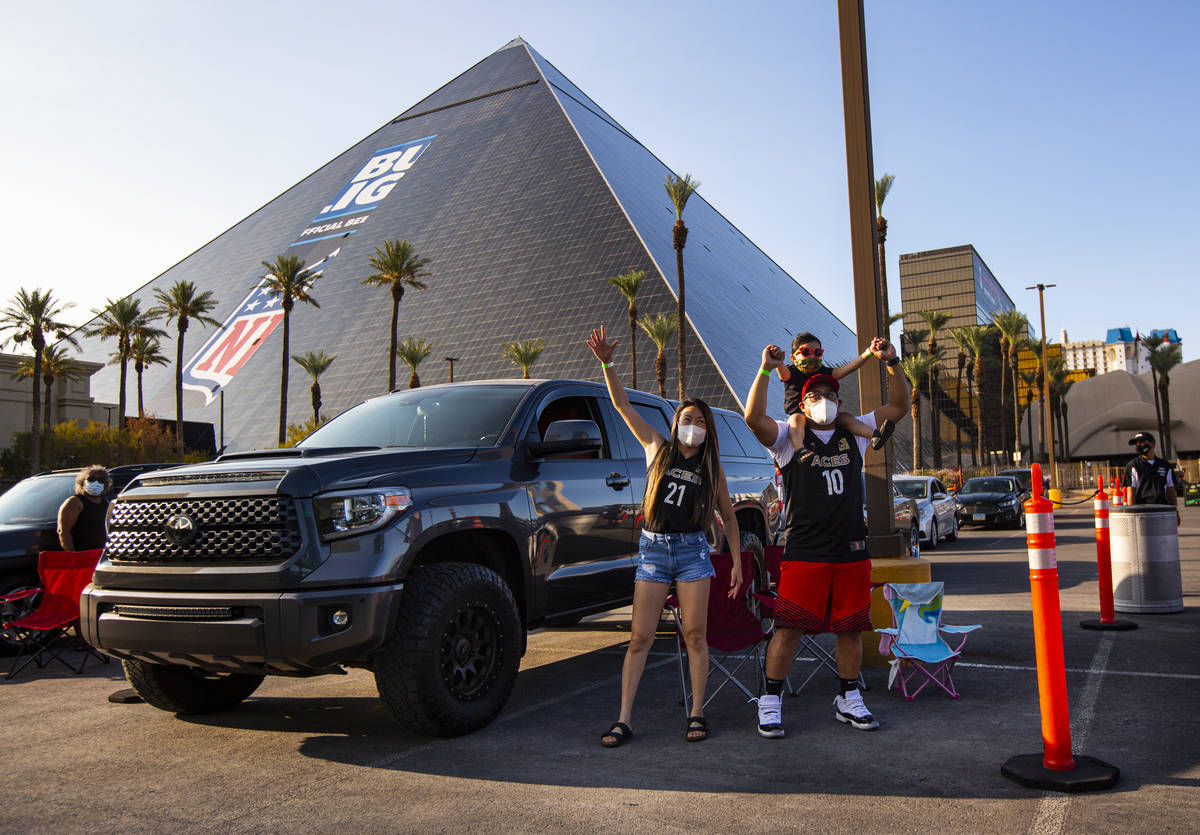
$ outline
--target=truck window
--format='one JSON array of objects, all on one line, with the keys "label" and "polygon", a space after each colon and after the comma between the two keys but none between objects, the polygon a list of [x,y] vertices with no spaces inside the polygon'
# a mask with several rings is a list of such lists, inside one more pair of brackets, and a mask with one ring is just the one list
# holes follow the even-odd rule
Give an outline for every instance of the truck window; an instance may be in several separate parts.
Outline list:
[{"label": "truck window", "polygon": [[[769,459],[769,454],[766,449],[757,439],[743,420],[723,414],[718,416],[724,420],[724,424],[728,431],[720,436],[723,450],[728,454],[739,454],[737,450],[739,445],[744,456],[759,459]],[[726,438],[731,436],[738,442],[726,451]]]},{"label": "truck window", "polygon": [[[643,448],[620,415],[616,414],[615,421],[617,425],[625,451],[626,460],[636,460],[645,463],[645,456]],[[637,403],[632,403],[634,407],[643,418],[666,439],[670,434],[670,424],[662,410],[654,406]]]},{"label": "truck window", "polygon": [[[540,440],[544,440],[546,431],[553,422],[565,420],[591,420],[602,426],[596,405],[590,398],[578,396],[570,396],[553,400],[543,406],[537,421],[537,432]],[[587,459],[612,458],[611,442],[606,442],[607,449],[600,451],[589,451],[548,456],[548,458],[580,458]]]}]

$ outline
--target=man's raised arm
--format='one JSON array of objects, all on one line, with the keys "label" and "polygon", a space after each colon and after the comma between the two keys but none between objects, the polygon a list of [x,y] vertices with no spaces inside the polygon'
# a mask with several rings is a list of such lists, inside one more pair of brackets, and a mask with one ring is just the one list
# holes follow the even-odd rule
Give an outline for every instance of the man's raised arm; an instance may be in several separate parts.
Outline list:
[{"label": "man's raised arm", "polygon": [[910,412],[910,393],[907,381],[899,371],[898,356],[894,345],[882,339],[882,348],[876,355],[885,362],[885,366],[888,377],[888,402],[874,411],[877,424],[881,425],[885,418],[896,424]]},{"label": "man's raised arm", "polygon": [[763,446],[772,447],[778,438],[779,430],[776,421],[766,414],[766,399],[771,372],[783,364],[784,354],[781,348],[772,344],[763,349],[762,363],[748,394],[744,414],[745,422]]}]

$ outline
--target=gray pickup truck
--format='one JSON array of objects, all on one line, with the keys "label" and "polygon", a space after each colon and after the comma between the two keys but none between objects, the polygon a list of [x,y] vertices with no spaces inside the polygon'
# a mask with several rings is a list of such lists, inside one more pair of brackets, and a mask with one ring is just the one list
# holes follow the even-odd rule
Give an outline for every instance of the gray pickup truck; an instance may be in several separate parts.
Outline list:
[{"label": "gray pickup truck", "polygon": [[[373,670],[381,697],[400,723],[424,733],[449,737],[482,728],[500,712],[512,690],[529,630],[630,604],[645,473],[644,452],[617,413],[603,386],[590,382],[517,380],[463,383],[412,389],[369,400],[337,416],[295,448],[226,454],[214,462],[140,476],[111,504],[105,553],[81,601],[83,636],[94,646],[122,659],[131,685],[150,705],[179,714],[209,712],[233,706],[251,694],[267,675],[310,676],[361,667]],[[778,536],[781,508],[776,468],[737,414],[716,410],[722,457],[742,535],[741,548],[758,552]],[[674,407],[656,396],[629,391],[633,406],[666,437]],[[710,543],[726,548],[717,520]]]}]

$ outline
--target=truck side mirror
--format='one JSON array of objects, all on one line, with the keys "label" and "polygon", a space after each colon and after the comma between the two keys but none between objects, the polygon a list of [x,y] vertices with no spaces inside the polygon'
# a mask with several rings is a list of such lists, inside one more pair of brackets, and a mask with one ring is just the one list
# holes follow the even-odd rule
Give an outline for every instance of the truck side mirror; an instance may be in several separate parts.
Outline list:
[{"label": "truck side mirror", "polygon": [[543,440],[539,442],[531,442],[526,445],[530,456],[536,458],[568,453],[601,451],[603,444],[599,426],[593,420],[564,420],[552,422],[547,428]]}]

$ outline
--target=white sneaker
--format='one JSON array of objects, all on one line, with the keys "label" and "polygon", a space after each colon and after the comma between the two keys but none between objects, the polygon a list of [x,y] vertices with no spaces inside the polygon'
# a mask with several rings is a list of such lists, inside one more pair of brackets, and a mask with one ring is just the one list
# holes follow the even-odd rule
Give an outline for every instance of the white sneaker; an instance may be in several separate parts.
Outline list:
[{"label": "white sneaker", "polygon": [[757,699],[758,705],[758,733],[765,738],[781,738],[785,736],[785,732],[781,722],[781,696],[764,694]]},{"label": "white sneaker", "polygon": [[844,696],[838,695],[834,700],[835,718],[840,722],[848,724],[855,728],[862,730],[873,730],[879,727],[879,723],[870,713],[864,703],[860,692],[856,689],[847,692]]}]

